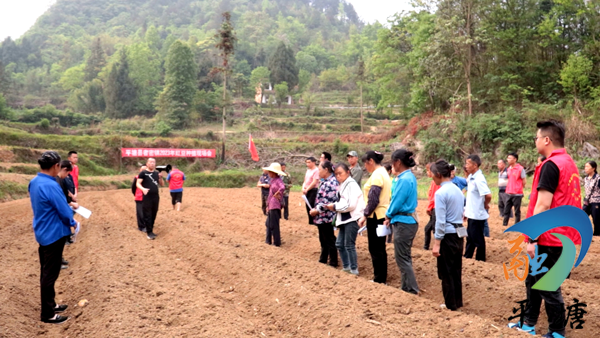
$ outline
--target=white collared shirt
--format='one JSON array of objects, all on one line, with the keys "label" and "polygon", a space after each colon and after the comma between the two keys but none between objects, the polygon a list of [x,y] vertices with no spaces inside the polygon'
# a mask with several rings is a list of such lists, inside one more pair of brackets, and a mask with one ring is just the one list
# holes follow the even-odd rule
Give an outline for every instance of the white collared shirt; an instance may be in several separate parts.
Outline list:
[{"label": "white collared shirt", "polygon": [[487,211],[484,207],[485,200],[485,196],[491,193],[484,175],[480,169],[474,174],[470,174],[467,179],[468,186],[465,210],[465,216],[470,219],[479,220],[485,220],[489,218],[489,215]]}]

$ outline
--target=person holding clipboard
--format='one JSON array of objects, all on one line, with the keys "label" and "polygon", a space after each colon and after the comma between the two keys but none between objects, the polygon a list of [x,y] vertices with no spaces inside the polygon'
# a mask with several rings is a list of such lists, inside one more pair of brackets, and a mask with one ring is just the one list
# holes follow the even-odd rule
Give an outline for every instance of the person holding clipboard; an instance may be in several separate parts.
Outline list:
[{"label": "person holding clipboard", "polygon": [[363,194],[366,206],[363,215],[358,222],[361,227],[366,223],[368,238],[368,246],[372,261],[374,272],[374,277],[373,282],[385,284],[387,279],[387,262],[386,241],[386,237],[379,237],[377,233],[377,228],[379,224],[383,224],[386,213],[390,204],[391,188],[392,182],[386,170],[381,164],[384,157],[382,153],[370,150],[361,158],[366,170],[371,174],[363,189]]}]

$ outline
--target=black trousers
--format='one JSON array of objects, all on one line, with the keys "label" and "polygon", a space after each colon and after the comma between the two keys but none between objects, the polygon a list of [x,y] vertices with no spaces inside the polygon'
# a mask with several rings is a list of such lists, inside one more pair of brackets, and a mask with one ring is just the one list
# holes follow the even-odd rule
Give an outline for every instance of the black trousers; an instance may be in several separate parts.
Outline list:
[{"label": "black trousers", "polygon": [[593,226],[594,226],[593,236],[600,236],[600,203],[590,203],[590,207],[592,219]]},{"label": "black trousers", "polygon": [[283,209],[284,211],[283,216],[285,220],[288,220],[289,216],[289,194],[288,196],[284,196],[284,200],[285,206],[284,204]]},{"label": "black trousers", "polygon": [[425,227],[424,232],[425,232],[424,237],[424,242],[423,249],[425,250],[429,250],[430,246],[432,232],[434,232],[436,220],[435,211],[435,209],[432,209],[431,212],[430,220],[429,221]]},{"label": "black trousers", "polygon": [[514,206],[515,224],[519,223],[521,219],[521,204],[523,196],[508,195],[505,206],[503,225],[508,225],[509,218],[512,212],[512,209]]},{"label": "black trousers", "polygon": [[66,236],[49,245],[43,246],[40,245],[38,249],[40,264],[40,282],[41,304],[41,319],[47,319],[52,318],[55,314],[54,310],[56,306],[55,299],[55,283],[61,270],[63,249],[68,236]]},{"label": "black trousers", "polygon": [[467,232],[468,234],[465,252],[464,255],[465,258],[472,258],[476,248],[477,248],[477,251],[475,259],[481,261],[486,261],[486,245],[485,241],[484,232],[485,220],[480,220],[468,219],[468,223]]},{"label": "black trousers", "polygon": [[136,212],[138,229],[141,230],[145,228],[144,223],[143,203],[143,201],[136,201]]},{"label": "black trousers", "polygon": [[317,224],[321,248],[321,252],[319,262],[327,265],[328,261],[330,266],[337,267],[338,265],[338,254],[337,249],[335,244],[336,240],[332,223],[324,223],[322,224]]},{"label": "black trousers", "polygon": [[[502,218],[504,218],[504,214],[506,201],[508,198],[508,196],[505,191],[505,187],[504,189],[499,190],[498,199],[498,203],[499,213]],[[512,210],[511,210],[509,218],[512,218],[513,216]]]},{"label": "black trousers", "polygon": [[384,219],[377,219],[377,215],[375,213],[373,218],[367,218],[367,222],[368,246],[372,261],[374,272],[374,282],[381,283],[386,283],[387,277],[387,262],[386,241],[386,237],[378,237],[376,230],[378,224],[383,224]]},{"label": "black trousers", "polygon": [[279,209],[269,209],[265,225],[266,227],[266,238],[265,242],[270,245],[273,244],[276,246],[281,246],[280,228],[281,210]]},{"label": "black trousers", "polygon": [[446,307],[451,310],[454,311],[463,306],[462,289],[462,283],[461,279],[462,273],[462,268],[463,238],[459,238],[457,234],[446,234],[440,244],[440,255],[437,259],[438,278],[442,280],[442,289]]},{"label": "black trousers", "polygon": [[261,207],[264,215],[267,216],[267,204],[268,194],[265,194],[261,192]]},{"label": "black trousers", "polygon": [[153,229],[159,206],[159,202],[160,198],[159,195],[145,195],[143,198],[143,204],[144,224],[147,230],[147,234],[153,233]]},{"label": "black trousers", "polygon": [[[314,207],[315,202],[318,191],[319,190],[315,188],[308,191],[307,192],[306,196],[312,207],[313,206]],[[312,225],[315,225],[313,216],[310,215],[310,209],[307,204],[306,207],[306,208],[308,216],[308,223]]]},{"label": "black trousers", "polygon": [[[535,326],[539,316],[542,299],[544,300],[550,331],[565,335],[565,310],[564,301],[562,295],[561,286],[554,292],[531,289],[546,273],[542,273],[535,276],[528,274],[525,282],[528,302],[526,307],[524,320],[526,325]],[[538,245],[538,255],[546,253],[548,255],[543,265],[549,269],[557,262],[562,252],[562,247],[553,247]]]}]

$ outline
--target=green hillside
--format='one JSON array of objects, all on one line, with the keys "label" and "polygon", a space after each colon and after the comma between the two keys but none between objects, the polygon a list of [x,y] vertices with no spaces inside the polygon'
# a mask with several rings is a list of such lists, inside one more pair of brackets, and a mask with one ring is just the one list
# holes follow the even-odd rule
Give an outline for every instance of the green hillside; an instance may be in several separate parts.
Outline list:
[{"label": "green hillside", "polygon": [[[134,114],[155,112],[154,102],[164,83],[165,61],[170,47],[175,40],[182,40],[190,46],[194,54],[199,89],[213,90],[212,83],[220,84],[221,77],[211,71],[221,63],[215,37],[222,21],[222,13],[229,11],[237,39],[234,58],[231,63],[233,76],[232,87],[238,96],[253,96],[253,87],[248,87],[252,70],[261,66],[267,66],[278,45],[282,42],[291,48],[299,67],[307,72],[305,77],[340,65],[353,66],[361,54],[359,50],[352,51],[347,48],[352,35],[358,35],[363,26],[351,4],[343,0],[322,0],[316,1],[294,0],[224,0],[220,1],[200,0],[101,0],[97,1],[79,0],[58,0],[35,24],[27,33],[16,41],[8,38],[0,44],[0,93],[4,93],[11,105],[33,107],[50,103],[60,107],[68,106],[82,112],[102,112],[105,108],[101,95],[103,85],[108,79],[111,64],[118,63],[118,51],[126,49],[130,75],[138,88],[139,103]],[[371,29],[369,34],[372,41],[376,40],[376,29]]]}]

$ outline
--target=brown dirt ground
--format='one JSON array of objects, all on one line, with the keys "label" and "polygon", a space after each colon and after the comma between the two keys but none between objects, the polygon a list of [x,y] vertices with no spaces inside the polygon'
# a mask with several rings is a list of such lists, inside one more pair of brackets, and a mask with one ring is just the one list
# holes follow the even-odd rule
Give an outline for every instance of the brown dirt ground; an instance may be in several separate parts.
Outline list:
[{"label": "brown dirt ground", "polygon": [[[0,280],[0,337],[303,337],[528,337],[504,328],[516,302],[525,298],[524,286],[514,278],[504,280],[502,262],[509,260],[507,239],[517,235],[504,235],[497,209],[493,208],[490,222],[492,238],[488,239],[488,262],[464,261],[463,272],[465,307],[457,312],[439,309],[443,300],[434,257],[422,249],[423,228],[427,220],[424,201],[419,206],[421,224],[413,248],[413,260],[419,285],[424,292],[419,297],[399,291],[400,274],[393,258],[393,245],[388,245],[388,286],[369,283],[373,273],[365,235],[357,240],[360,276],[356,277],[318,263],[319,246],[316,228],[307,224],[304,207],[299,206],[300,195],[292,192],[290,221],[281,221],[283,244],[281,248],[264,245],[264,218],[260,210],[259,191],[250,188],[231,189],[188,188],[185,192],[183,212],[177,213],[171,210],[169,192],[163,189],[156,229],[159,238],[151,242],[136,229],[133,197],[128,190],[81,193],[81,204],[95,211],[91,218],[85,221],[77,242],[65,249],[65,258],[70,261],[70,268],[62,271],[56,286],[58,300],[71,306],[66,313],[73,318],[59,327],[39,322],[39,267],[36,244],[31,227],[32,214],[28,199],[0,204],[0,214],[4,221],[0,235],[0,258],[4,265]],[[588,304],[583,330],[568,330],[568,337],[600,337],[599,307],[600,299],[599,245],[595,240],[590,254],[562,286],[568,304],[575,297]],[[546,320],[543,314],[537,330],[545,334]],[[80,299],[89,299],[89,305],[83,308],[75,306]]]}]

